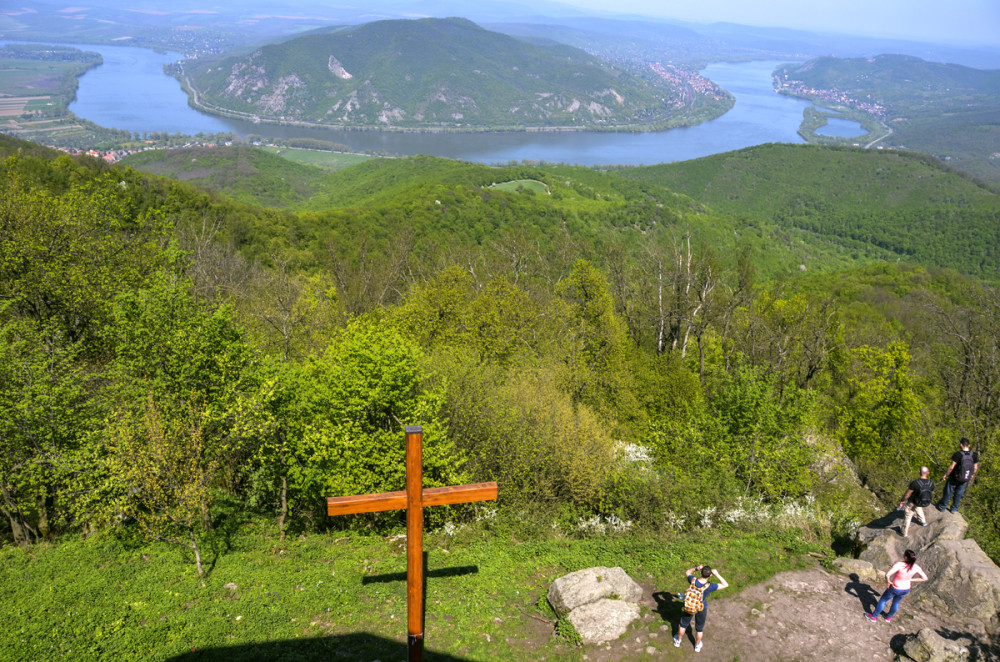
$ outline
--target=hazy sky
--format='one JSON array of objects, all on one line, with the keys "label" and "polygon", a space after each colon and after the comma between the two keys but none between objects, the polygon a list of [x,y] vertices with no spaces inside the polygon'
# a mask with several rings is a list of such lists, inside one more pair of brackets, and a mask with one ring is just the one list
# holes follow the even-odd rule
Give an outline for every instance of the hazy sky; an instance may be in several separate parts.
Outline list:
[{"label": "hazy sky", "polygon": [[1000,45],[1000,0],[766,0],[759,2],[744,0],[614,0],[560,0],[566,4],[593,10],[627,12],[701,22],[727,21],[751,25],[774,26],[926,40]]}]

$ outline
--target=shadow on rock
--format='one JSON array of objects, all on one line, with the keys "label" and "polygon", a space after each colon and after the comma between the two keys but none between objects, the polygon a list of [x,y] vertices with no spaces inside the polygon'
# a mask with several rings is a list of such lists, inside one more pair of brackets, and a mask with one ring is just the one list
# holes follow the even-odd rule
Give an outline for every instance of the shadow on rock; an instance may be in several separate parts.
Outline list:
[{"label": "shadow on rock", "polygon": [[[297,662],[326,661],[333,659],[359,660],[368,659],[405,659],[407,655],[405,643],[368,633],[353,633],[344,635],[299,639],[197,649],[167,659],[168,662],[259,662],[278,660],[293,660]],[[468,659],[424,649],[422,659],[431,662],[461,662]]]}]

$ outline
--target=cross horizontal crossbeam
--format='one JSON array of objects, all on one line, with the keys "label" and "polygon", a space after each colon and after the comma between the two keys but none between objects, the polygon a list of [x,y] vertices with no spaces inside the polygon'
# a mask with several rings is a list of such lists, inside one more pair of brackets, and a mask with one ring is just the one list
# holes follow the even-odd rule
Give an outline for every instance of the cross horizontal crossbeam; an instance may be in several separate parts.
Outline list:
[{"label": "cross horizontal crossbeam", "polygon": [[[328,516],[377,512],[407,508],[407,494],[405,490],[392,492],[336,497],[328,497],[327,502]],[[421,506],[431,506],[448,505],[498,499],[498,487],[496,482],[481,483],[431,488],[423,488],[421,492]]]}]

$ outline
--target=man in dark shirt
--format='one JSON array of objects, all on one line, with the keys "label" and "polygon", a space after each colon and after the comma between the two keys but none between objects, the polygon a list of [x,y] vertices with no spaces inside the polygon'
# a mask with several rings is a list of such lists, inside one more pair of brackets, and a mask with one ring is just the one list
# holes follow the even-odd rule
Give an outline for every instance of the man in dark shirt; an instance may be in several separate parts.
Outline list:
[{"label": "man in dark shirt", "polygon": [[930,469],[926,466],[920,468],[920,477],[911,482],[900,503],[900,507],[904,509],[904,525],[902,531],[903,538],[907,538],[910,524],[915,513],[918,517],[920,526],[927,526],[927,519],[922,508],[931,505],[934,486],[934,482],[929,479]]},{"label": "man in dark shirt", "polygon": [[979,463],[978,453],[970,450],[970,441],[963,437],[960,441],[961,450],[956,452],[952,457],[952,461],[945,473],[944,478],[946,480],[942,499],[936,506],[939,511],[943,511],[948,508],[948,503],[951,499],[950,513],[957,513],[963,495],[967,487],[978,471]]}]

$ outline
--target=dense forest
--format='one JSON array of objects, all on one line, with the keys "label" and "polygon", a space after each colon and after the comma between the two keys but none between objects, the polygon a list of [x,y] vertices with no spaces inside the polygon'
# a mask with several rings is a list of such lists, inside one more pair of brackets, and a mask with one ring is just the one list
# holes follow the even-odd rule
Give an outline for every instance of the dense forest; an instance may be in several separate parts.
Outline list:
[{"label": "dense forest", "polygon": [[[497,507],[459,506],[426,510],[427,525],[447,544],[462,529],[502,542],[466,548],[491,583],[522,614],[526,580],[506,581],[511,566],[537,579],[538,567],[618,562],[670,575],[686,555],[725,548],[743,586],[784,568],[805,544],[846,554],[858,526],[896,501],[921,464],[943,473],[961,435],[971,439],[984,464],[962,507],[974,537],[994,559],[1000,559],[999,478],[995,468],[1000,392],[1000,292],[986,263],[968,259],[970,245],[901,256],[884,247],[938,243],[950,233],[982,241],[973,248],[995,255],[995,193],[921,158],[820,148],[763,148],[670,167],[605,172],[549,165],[482,166],[430,158],[374,159],[331,174],[289,165],[287,187],[245,186],[224,197],[229,181],[278,182],[276,157],[241,149],[179,156],[199,160],[198,186],[0,137],[0,507],[5,523],[0,541],[13,570],[4,583],[22,635],[0,642],[0,652],[25,646],[39,655],[156,655],[235,637],[219,588],[204,589],[218,563],[255,591],[255,628],[238,635],[237,643],[292,639],[358,622],[354,584],[338,584],[334,624],[295,625],[321,609],[311,601],[295,608],[263,591],[275,582],[300,593],[302,563],[354,574],[393,557],[400,512],[328,519],[325,497],[403,488],[403,426],[423,425],[426,486],[496,480],[501,488]],[[71,558],[102,568],[40,604],[33,594],[61,580],[57,568]],[[176,590],[164,553],[151,544],[177,550],[198,583]],[[835,225],[885,211],[885,219],[844,243]],[[392,633],[392,592],[378,612],[381,632]],[[458,605],[453,646],[459,646],[471,610]],[[814,167],[782,171],[774,161],[813,159]],[[583,547],[544,546],[552,537],[581,539]],[[56,624],[45,614],[53,600],[69,613]],[[852,195],[828,182],[864,182]],[[804,226],[807,219],[831,224],[823,233]],[[788,202],[814,200],[819,215]],[[352,540],[331,562],[329,547]]]},{"label": "dense forest", "polygon": [[[528,504],[623,520],[651,530],[696,526],[701,512],[750,500],[773,504],[808,497],[825,513],[825,535],[846,538],[869,507],[811,469],[821,457],[847,454],[868,486],[891,499],[921,463],[942,471],[962,434],[987,458],[966,508],[977,539],[998,559],[1000,526],[994,508],[1000,483],[990,461],[997,443],[1000,295],[995,285],[949,270],[882,262],[821,273],[768,271],[767,228],[748,233],[738,218],[709,212],[691,199],[608,174],[558,167],[491,168],[429,159],[371,161],[344,171],[337,209],[292,213],[236,203],[173,181],[44,151],[5,138],[0,215],[0,443],[0,485],[7,540],[23,545],[68,532],[88,533],[137,524],[153,538],[172,540],[198,553],[199,537],[212,527],[213,502],[226,493],[273,517],[276,534],[331,526],[322,516],[324,496],[400,488],[403,425],[424,425],[427,485],[497,479],[503,508]],[[563,183],[548,196],[489,188],[493,180],[531,178]],[[397,515],[359,517],[358,526],[391,527]]]}]

